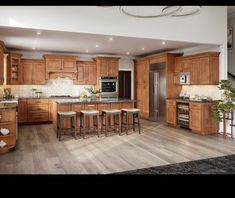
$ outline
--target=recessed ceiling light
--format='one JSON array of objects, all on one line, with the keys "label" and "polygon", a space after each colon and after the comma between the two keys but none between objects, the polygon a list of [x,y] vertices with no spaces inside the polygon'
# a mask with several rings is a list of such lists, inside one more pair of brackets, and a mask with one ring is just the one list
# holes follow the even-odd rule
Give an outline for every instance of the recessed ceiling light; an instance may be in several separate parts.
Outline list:
[{"label": "recessed ceiling light", "polygon": [[129,53],[131,52],[126,52],[127,55],[131,54]]},{"label": "recessed ceiling light", "polygon": [[162,41],[162,45],[165,45],[167,43],[164,41]]},{"label": "recessed ceiling light", "polygon": [[37,35],[41,35],[41,32],[37,32]]},{"label": "recessed ceiling light", "polygon": [[112,41],[113,39],[113,37],[109,37],[109,40]]},{"label": "recessed ceiling light", "polygon": [[100,46],[97,44],[94,46],[97,48]]},{"label": "recessed ceiling light", "polygon": [[33,47],[31,48],[34,50],[37,48]]},{"label": "recessed ceiling light", "polygon": [[90,51],[88,50],[84,51],[87,53]]},{"label": "recessed ceiling light", "polygon": [[145,50],[145,48],[143,47],[140,49]]}]

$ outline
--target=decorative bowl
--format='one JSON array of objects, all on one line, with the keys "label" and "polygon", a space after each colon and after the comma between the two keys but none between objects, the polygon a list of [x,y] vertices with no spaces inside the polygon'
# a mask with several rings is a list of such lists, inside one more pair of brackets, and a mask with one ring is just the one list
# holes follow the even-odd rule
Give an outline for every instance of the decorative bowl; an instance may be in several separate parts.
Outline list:
[{"label": "decorative bowl", "polygon": [[9,129],[5,128],[1,128],[0,131],[3,135],[5,135],[9,134]]},{"label": "decorative bowl", "polygon": [[0,146],[1,148],[7,145],[7,143],[2,140],[0,142]]}]

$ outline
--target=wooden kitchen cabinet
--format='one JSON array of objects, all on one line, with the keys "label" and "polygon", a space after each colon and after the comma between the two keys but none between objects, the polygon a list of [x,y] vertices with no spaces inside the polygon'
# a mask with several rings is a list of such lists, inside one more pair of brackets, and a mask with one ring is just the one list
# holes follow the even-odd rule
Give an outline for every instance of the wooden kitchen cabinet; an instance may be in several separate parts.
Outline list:
[{"label": "wooden kitchen cabinet", "polygon": [[22,59],[21,62],[21,84],[44,84],[46,83],[45,76],[45,64],[43,60],[29,59]]},{"label": "wooden kitchen cabinet", "polygon": [[192,59],[191,62],[190,77],[190,84],[192,85],[196,85],[200,84],[200,60],[195,58],[196,59]]},{"label": "wooden kitchen cabinet", "polygon": [[16,85],[20,84],[20,73],[21,69],[20,65],[21,59],[22,54],[16,53],[9,53],[7,57],[7,84],[12,84]]},{"label": "wooden kitchen cabinet", "polygon": [[166,120],[168,124],[176,125],[176,101],[174,100],[167,100],[166,105]]},{"label": "wooden kitchen cabinet", "polygon": [[28,118],[27,111],[28,113],[27,106],[27,100],[25,99],[19,99],[18,104],[18,120],[19,124],[27,123],[27,116]]},{"label": "wooden kitchen cabinet", "polygon": [[218,123],[214,122],[212,118],[213,116],[212,107],[212,103],[203,103],[191,102],[189,103],[190,113],[190,121],[189,128],[192,129],[193,132],[203,135],[210,134],[217,134],[218,132],[219,127]]},{"label": "wooden kitchen cabinet", "polygon": [[28,114],[28,122],[45,122],[49,121],[49,100],[47,99],[28,99],[27,102],[28,108],[27,106]]},{"label": "wooden kitchen cabinet", "polygon": [[7,109],[5,110],[0,110],[0,128],[7,128],[9,131],[10,132],[6,135],[2,135],[0,132],[0,141],[3,141],[7,144],[3,147],[0,147],[0,154],[5,153],[10,151],[10,149],[16,146],[16,123],[17,125],[16,116],[16,109]]},{"label": "wooden kitchen cabinet", "polygon": [[48,106],[49,110],[49,121],[52,122],[53,120],[53,104],[52,100],[49,99],[49,108]]},{"label": "wooden kitchen cabinet", "polygon": [[4,42],[0,41],[0,84],[1,86],[4,82],[4,53],[6,50]]},{"label": "wooden kitchen cabinet", "polygon": [[105,76],[112,76],[117,77],[118,75],[118,62],[119,58],[105,57],[98,57],[96,58],[97,64],[97,71],[98,77]]},{"label": "wooden kitchen cabinet", "polygon": [[97,71],[96,62],[94,61],[77,61],[77,78],[78,79],[74,80],[74,84],[89,85],[93,85],[97,84]]}]

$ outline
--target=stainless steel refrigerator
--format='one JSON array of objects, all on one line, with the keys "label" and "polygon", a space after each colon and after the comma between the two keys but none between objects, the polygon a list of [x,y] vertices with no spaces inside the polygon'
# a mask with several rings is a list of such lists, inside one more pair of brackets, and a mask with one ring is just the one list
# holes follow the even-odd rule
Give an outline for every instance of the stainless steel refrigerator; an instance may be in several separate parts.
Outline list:
[{"label": "stainless steel refrigerator", "polygon": [[166,118],[166,83],[165,68],[165,64],[164,66],[154,67],[154,69],[153,70],[149,72],[149,103],[150,101],[149,108],[150,110],[149,115],[149,119],[155,121],[164,122]]}]

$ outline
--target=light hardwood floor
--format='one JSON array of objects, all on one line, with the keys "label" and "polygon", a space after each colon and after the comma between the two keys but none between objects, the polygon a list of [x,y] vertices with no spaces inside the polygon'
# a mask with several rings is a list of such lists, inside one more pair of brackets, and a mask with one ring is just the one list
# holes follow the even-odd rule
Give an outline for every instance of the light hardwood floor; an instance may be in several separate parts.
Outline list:
[{"label": "light hardwood floor", "polygon": [[70,137],[66,137],[60,142],[57,141],[52,125],[39,125],[23,126],[19,127],[19,137],[16,148],[9,153],[0,155],[0,174],[63,174],[67,173],[72,174],[103,174],[130,170],[155,166],[165,165],[175,163],[233,154],[235,154],[235,140],[229,138],[225,140],[222,136],[217,137],[213,136],[201,136],[193,133],[187,130],[171,128],[159,123],[141,120],[143,134],[134,133],[127,136],[114,135],[107,137],[99,137],[95,136],[84,139],[75,140]]}]

